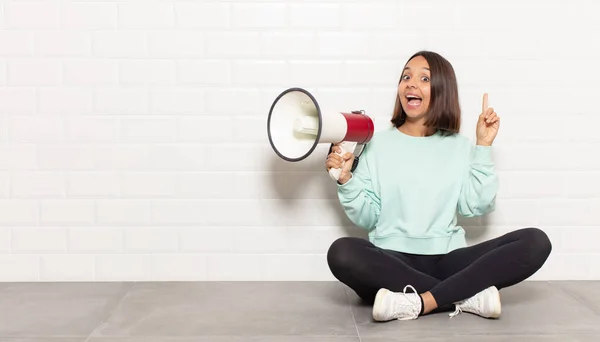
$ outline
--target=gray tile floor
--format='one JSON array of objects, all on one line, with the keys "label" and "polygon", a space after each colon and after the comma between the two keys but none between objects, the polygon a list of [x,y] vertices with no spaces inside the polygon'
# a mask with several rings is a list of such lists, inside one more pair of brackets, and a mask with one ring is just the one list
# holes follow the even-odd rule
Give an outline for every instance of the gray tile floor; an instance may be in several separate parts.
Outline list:
[{"label": "gray tile floor", "polygon": [[321,341],[344,342],[359,341],[372,342],[417,341],[423,342],[454,341],[476,342],[485,337],[494,342],[549,341],[600,341],[600,282],[526,282],[502,291],[503,315],[499,320],[488,320],[469,314],[463,314],[451,319],[444,313],[426,316],[413,321],[372,322],[370,307],[362,304],[353,292],[338,282],[235,282],[177,283],[0,283],[0,342],[109,342],[192,342],[224,341],[279,342],[314,342]]}]

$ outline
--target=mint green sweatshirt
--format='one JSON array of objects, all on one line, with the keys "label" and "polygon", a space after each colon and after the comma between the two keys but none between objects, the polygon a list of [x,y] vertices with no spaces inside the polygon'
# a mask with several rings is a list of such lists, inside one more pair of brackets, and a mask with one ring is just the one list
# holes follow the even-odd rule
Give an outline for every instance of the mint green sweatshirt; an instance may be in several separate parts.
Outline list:
[{"label": "mint green sweatshirt", "polygon": [[349,219],[358,226],[368,231],[369,239],[373,244],[381,248],[416,254],[443,254],[466,245],[465,230],[456,223],[458,214],[468,217],[484,215],[494,210],[498,181],[491,155],[491,147],[476,145],[460,134],[443,136],[440,131],[428,137],[412,137],[393,128],[377,132],[364,149],[351,179],[344,184],[338,184],[338,197]]}]

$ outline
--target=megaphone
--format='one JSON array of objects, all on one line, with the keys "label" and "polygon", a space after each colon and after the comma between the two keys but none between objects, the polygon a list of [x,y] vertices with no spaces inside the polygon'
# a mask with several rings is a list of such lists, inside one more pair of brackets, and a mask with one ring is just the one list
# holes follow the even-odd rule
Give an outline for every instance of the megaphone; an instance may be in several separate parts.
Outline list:
[{"label": "megaphone", "polygon": [[[358,145],[364,145],[370,141],[374,133],[374,125],[372,119],[362,111],[342,112],[322,109],[312,94],[305,89],[294,87],[285,90],[277,96],[270,108],[267,123],[267,131],[270,145],[279,157],[290,162],[299,162],[313,153],[318,144],[324,143],[331,144],[341,143],[342,151],[340,155],[350,152],[354,153]],[[329,174],[333,179],[338,180],[341,173],[341,168],[336,169],[330,169]]]}]

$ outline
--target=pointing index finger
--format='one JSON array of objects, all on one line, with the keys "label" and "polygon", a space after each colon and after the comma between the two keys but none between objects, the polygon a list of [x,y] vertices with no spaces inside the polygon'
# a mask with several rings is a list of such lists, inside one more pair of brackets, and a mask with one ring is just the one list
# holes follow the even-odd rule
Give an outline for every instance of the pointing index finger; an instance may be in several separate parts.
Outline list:
[{"label": "pointing index finger", "polygon": [[488,94],[486,93],[484,93],[483,97],[482,112],[485,112],[488,108]]}]

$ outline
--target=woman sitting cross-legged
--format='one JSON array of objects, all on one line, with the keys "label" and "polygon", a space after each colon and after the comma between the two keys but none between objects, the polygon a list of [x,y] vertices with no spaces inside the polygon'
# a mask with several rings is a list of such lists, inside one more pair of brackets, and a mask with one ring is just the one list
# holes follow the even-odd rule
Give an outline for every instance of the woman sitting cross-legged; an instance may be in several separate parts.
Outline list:
[{"label": "woman sitting cross-legged", "polygon": [[457,224],[457,214],[467,217],[482,216],[494,210],[498,181],[491,155],[493,142],[499,129],[500,119],[493,109],[488,107],[486,93],[476,127],[476,145],[459,134],[461,119],[456,78],[451,64],[437,53],[422,51],[412,56],[407,62],[400,78],[391,128],[376,133],[364,149],[355,171],[351,170],[354,154],[338,155],[339,147],[335,145],[326,162],[326,169],[343,167],[338,183],[339,200],[350,220],[368,231],[369,240],[345,236],[337,240],[329,248],[327,259],[332,275],[352,289],[363,299],[373,304],[373,318],[378,321],[414,319],[433,312],[454,311],[451,316],[467,311],[490,319],[500,317],[501,309],[499,290],[522,282],[540,269],[548,258],[552,248],[550,240],[542,230],[532,227],[520,229],[475,245],[467,246],[464,229]]}]

